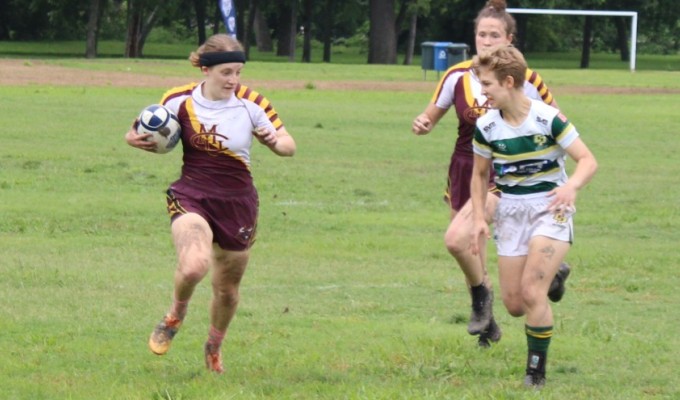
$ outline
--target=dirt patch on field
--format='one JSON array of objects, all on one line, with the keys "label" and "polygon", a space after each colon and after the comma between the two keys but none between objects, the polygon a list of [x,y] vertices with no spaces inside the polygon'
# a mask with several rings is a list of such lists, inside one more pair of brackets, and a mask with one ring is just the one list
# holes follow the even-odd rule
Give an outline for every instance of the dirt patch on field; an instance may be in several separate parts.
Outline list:
[{"label": "dirt patch on field", "polygon": [[[0,60],[0,85],[13,85],[17,86],[38,85],[71,86],[151,87],[166,88],[185,84],[193,79],[189,77],[166,77],[127,72],[96,71],[51,65],[40,61],[25,61],[13,60]],[[424,81],[389,82],[373,81],[313,81],[314,88],[322,90],[359,90],[432,92],[436,86],[436,82],[430,80]],[[680,89],[612,87],[561,86],[552,88],[555,93],[572,95],[577,94],[680,94]],[[309,83],[304,81],[264,80],[254,80],[244,79],[245,83],[259,90],[274,89],[306,89]]]},{"label": "dirt patch on field", "polygon": [[[144,87],[153,87],[166,88],[185,84],[199,77],[165,77],[129,72],[96,71],[51,65],[38,61],[0,60],[0,85],[50,85],[59,86],[76,85],[81,86]],[[314,88],[324,90],[373,90],[396,91],[432,91],[436,83],[431,81],[413,82],[343,81],[313,81]],[[244,78],[245,83],[259,90],[268,89],[306,89],[309,82],[304,81],[262,80],[252,80]]]}]

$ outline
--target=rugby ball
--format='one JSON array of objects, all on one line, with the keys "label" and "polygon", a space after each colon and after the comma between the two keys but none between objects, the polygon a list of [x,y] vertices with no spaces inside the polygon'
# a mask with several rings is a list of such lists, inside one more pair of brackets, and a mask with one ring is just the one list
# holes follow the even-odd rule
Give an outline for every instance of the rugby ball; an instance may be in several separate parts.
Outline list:
[{"label": "rugby ball", "polygon": [[154,104],[144,108],[139,115],[138,119],[137,134],[151,134],[150,140],[155,141],[157,145],[155,152],[161,154],[167,153],[174,149],[180,140],[181,136],[181,127],[178,118],[171,110],[164,106],[159,104]]}]

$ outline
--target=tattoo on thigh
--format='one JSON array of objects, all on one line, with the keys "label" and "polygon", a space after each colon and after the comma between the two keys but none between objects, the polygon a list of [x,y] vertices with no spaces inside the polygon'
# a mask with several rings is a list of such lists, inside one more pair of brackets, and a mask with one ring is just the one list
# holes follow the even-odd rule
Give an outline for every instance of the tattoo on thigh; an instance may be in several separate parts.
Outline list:
[{"label": "tattoo on thigh", "polygon": [[548,259],[552,259],[553,255],[555,254],[555,250],[553,246],[552,245],[548,245],[546,246],[540,250],[544,257]]}]

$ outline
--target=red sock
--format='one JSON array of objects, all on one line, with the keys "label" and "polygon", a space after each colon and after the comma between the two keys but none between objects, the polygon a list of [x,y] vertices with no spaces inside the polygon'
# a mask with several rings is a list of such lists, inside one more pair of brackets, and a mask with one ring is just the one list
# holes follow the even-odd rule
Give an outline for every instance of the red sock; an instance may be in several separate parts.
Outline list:
[{"label": "red sock", "polygon": [[207,345],[212,349],[219,349],[223,340],[225,336],[225,332],[222,332],[218,330],[213,326],[211,325],[208,337]]}]

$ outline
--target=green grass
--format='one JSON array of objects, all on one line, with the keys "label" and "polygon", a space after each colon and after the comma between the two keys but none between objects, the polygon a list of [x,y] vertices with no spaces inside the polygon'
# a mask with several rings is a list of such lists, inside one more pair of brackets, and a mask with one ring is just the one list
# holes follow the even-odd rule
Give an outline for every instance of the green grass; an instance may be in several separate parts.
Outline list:
[{"label": "green grass", "polygon": [[[77,58],[85,57],[85,43],[80,41],[38,42],[11,41],[0,41],[0,57]],[[526,56],[535,69],[580,69],[581,52],[569,52],[567,53],[531,53]],[[182,43],[150,42],[145,43],[143,54],[145,59],[173,59],[186,60],[190,53],[196,49],[196,44],[192,42]],[[636,71],[680,71],[680,55],[636,54]],[[332,47],[331,64],[367,64],[367,50],[351,46],[337,45]],[[592,53],[588,70],[630,70],[629,61],[621,61],[618,53]],[[125,43],[117,41],[99,41],[98,46],[98,57],[107,59],[124,57]],[[289,56],[276,56],[274,52],[259,52],[255,46],[250,47],[250,60],[289,64]],[[323,49],[319,43],[313,42],[311,60],[313,64],[322,63]],[[294,58],[296,64],[301,64],[302,50],[299,43]],[[417,52],[411,65],[420,67],[421,63],[419,44]],[[398,54],[398,65],[403,64],[404,54]]]},{"label": "green grass", "polygon": [[[577,52],[569,53],[530,53],[527,58],[531,60],[532,67],[539,69],[580,69],[581,58],[581,54]],[[636,54],[635,69],[638,71],[676,71],[680,70],[680,55]],[[630,61],[621,61],[619,53],[592,53],[588,70],[630,70]]]},{"label": "green grass", "polygon": [[[298,143],[298,154],[293,159],[280,159],[259,146],[253,150],[253,170],[261,198],[259,237],[242,288],[242,302],[224,348],[227,374],[217,377],[203,370],[202,345],[207,333],[210,286],[207,280],[198,287],[185,324],[167,356],[154,357],[145,346],[150,331],[170,303],[174,261],[162,191],[179,173],[181,154],[151,155],[128,147],[121,138],[141,106],[157,101],[164,88],[144,89],[45,86],[3,87],[0,103],[3,144],[0,148],[0,241],[3,251],[0,260],[0,397],[10,399],[384,399],[671,399],[680,397],[677,324],[680,207],[678,186],[680,141],[673,123],[680,103],[677,94],[557,94],[560,104],[601,162],[597,178],[579,195],[575,245],[567,258],[574,268],[564,300],[554,306],[556,329],[549,360],[549,385],[538,394],[521,388],[526,347],[522,320],[509,317],[497,301],[496,315],[505,332],[500,344],[482,351],[465,331],[469,307],[462,274],[442,246],[448,212],[440,199],[457,121],[450,115],[426,138],[410,134],[410,120],[426,106],[435,84],[423,91],[274,90],[266,92]],[[243,78],[263,77],[282,66],[280,79],[325,80],[365,79],[368,71],[385,81],[416,71],[392,67],[275,65],[250,62]],[[541,70],[550,84],[678,88],[678,73]],[[131,60],[85,62],[84,60],[52,60],[69,68],[121,69]],[[162,73],[182,75],[187,62],[172,61]],[[155,70],[159,62],[135,62],[141,70]],[[498,280],[491,246],[492,280]]]}]

